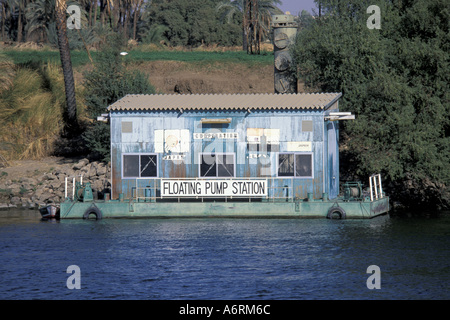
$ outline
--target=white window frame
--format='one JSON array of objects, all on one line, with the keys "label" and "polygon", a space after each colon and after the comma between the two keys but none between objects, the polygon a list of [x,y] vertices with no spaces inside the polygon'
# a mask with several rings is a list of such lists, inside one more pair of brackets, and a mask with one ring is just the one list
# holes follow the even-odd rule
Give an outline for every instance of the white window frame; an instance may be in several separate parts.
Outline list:
[{"label": "white window frame", "polygon": [[[198,174],[199,178],[206,179],[218,179],[235,178],[236,176],[236,153],[232,152],[200,152],[199,155]],[[228,155],[232,155],[233,157],[233,176],[217,176],[217,161],[216,164],[216,176],[201,176],[201,172],[202,158],[203,155],[223,155],[227,156]]]},{"label": "white window frame", "polygon": [[[157,153],[123,153],[122,156],[121,173],[122,179],[152,179],[159,178],[159,157]],[[141,163],[141,156],[147,156],[145,155],[151,156],[155,156],[156,158],[156,176],[147,177],[135,176],[124,176],[124,165],[125,161],[124,160],[125,156],[134,156],[132,155],[140,157],[139,158],[139,171],[140,173]]]},{"label": "white window frame", "polygon": [[[312,152],[278,152],[276,162],[277,160],[276,173],[277,177],[289,179],[314,179],[314,153]],[[279,156],[282,154],[293,154],[294,156],[294,175],[292,176],[287,176],[279,175]],[[297,176],[296,173],[296,155],[311,155],[311,176]]]}]

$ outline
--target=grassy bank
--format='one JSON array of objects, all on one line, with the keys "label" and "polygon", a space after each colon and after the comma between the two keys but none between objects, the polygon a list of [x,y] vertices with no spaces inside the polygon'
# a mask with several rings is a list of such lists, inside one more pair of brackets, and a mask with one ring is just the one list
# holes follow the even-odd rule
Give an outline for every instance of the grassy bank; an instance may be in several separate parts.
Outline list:
[{"label": "grassy bank", "polygon": [[[258,55],[250,55],[242,51],[209,51],[169,50],[146,50],[137,48],[126,51],[129,53],[124,58],[127,62],[136,63],[148,61],[175,61],[195,63],[208,64],[217,62],[222,63],[239,63],[251,66],[258,64],[269,64],[273,63],[273,52],[265,51]],[[44,64],[49,63],[60,64],[59,51],[46,49],[44,50],[25,50],[7,49],[2,52],[12,60],[14,64],[23,66]],[[88,55],[86,51],[74,50],[71,53],[72,67],[77,68],[90,63]],[[90,54],[95,62],[97,51],[91,51]]]},{"label": "grassy bank", "polygon": [[264,52],[260,55],[250,55],[242,51],[236,52],[232,51],[218,52],[194,51],[169,51],[149,52],[137,50],[131,50],[129,55],[125,56],[131,61],[141,62],[142,61],[156,61],[160,60],[169,61],[175,61],[199,63],[213,63],[217,62],[222,63],[242,63],[251,66],[257,64],[273,64],[273,54],[270,52]]}]

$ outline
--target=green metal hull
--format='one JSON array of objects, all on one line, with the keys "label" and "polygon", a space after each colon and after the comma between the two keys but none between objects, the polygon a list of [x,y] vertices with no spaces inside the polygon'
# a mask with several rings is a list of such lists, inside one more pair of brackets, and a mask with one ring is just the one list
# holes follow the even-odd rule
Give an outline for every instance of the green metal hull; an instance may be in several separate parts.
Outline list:
[{"label": "green metal hull", "polygon": [[356,219],[371,218],[389,212],[389,198],[385,197],[374,201],[352,201],[336,200],[324,201],[320,200],[308,201],[274,202],[241,202],[237,201],[219,202],[142,202],[132,200],[123,200],[89,201],[83,202],[67,200],[60,205],[60,219],[105,218],[174,218],[189,217],[196,218],[215,217],[246,218],[250,217],[257,218],[327,218]]}]

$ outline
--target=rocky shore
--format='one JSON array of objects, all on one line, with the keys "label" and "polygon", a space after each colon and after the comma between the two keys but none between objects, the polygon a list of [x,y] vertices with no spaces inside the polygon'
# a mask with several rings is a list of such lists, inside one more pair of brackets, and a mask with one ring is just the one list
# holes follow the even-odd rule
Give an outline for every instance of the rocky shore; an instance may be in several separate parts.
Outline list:
[{"label": "rocky shore", "polygon": [[64,201],[65,193],[65,181],[67,176],[69,181],[68,186],[68,194],[72,195],[72,180],[74,176],[78,182],[82,176],[83,182],[90,182],[95,196],[97,192],[101,192],[110,188],[110,165],[102,162],[91,162],[87,159],[48,158],[40,161],[19,161],[9,166],[0,168],[0,210],[17,209],[37,209],[41,206],[52,202],[57,203]]}]

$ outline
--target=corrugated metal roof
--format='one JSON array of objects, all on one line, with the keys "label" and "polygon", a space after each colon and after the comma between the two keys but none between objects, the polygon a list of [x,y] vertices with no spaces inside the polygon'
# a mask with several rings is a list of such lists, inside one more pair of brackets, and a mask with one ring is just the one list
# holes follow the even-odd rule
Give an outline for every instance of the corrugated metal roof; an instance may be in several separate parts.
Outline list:
[{"label": "corrugated metal roof", "polygon": [[108,107],[108,111],[131,110],[220,110],[277,109],[326,109],[333,105],[341,96],[341,93],[301,93],[299,94],[203,94],[181,95],[177,94],[169,95],[164,94],[150,95],[142,94],[128,95],[117,101]]}]

